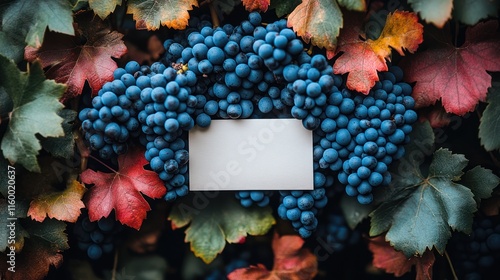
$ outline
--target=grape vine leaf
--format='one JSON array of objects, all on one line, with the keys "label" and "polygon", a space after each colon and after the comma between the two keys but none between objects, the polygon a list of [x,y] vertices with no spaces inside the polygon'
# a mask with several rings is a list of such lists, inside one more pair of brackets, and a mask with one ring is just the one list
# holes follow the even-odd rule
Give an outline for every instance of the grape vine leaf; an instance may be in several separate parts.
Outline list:
[{"label": "grape vine leaf", "polygon": [[478,102],[485,100],[488,88],[491,84],[491,76],[485,71],[500,71],[500,33],[496,31],[498,27],[498,21],[488,21],[468,28],[465,35],[465,43],[458,48],[449,43],[434,43],[435,47],[419,52],[402,62],[401,66],[405,72],[405,81],[416,83],[413,89],[413,95],[417,108],[433,105],[440,98],[446,111],[454,114],[461,115],[474,110]]},{"label": "grape vine leaf", "polygon": [[419,14],[421,18],[427,22],[433,24],[439,28],[442,28],[447,21],[451,18],[451,14],[453,7],[453,0],[444,0],[440,1],[428,0],[408,0],[408,3],[412,5],[413,10]]},{"label": "grape vine leaf", "polygon": [[453,17],[463,23],[469,25],[473,25],[477,24],[480,20],[485,19],[491,16],[497,16],[498,10],[500,6],[498,1],[486,0],[477,0],[473,1],[469,0],[454,0]]},{"label": "grape vine leaf", "polygon": [[42,147],[53,155],[58,157],[65,158],[71,158],[74,154],[74,148],[75,144],[73,130],[73,122],[76,118],[77,112],[72,110],[66,109],[60,110],[58,114],[63,120],[62,127],[64,131],[64,136],[58,137],[53,137],[45,138],[41,140]]},{"label": "grape vine leaf", "polygon": [[396,10],[395,12],[388,15],[385,25],[378,39],[374,40],[369,39],[363,40],[359,38],[360,34],[364,36],[360,29],[354,21],[356,17],[345,17],[350,19],[346,23],[346,29],[340,34],[338,47],[333,54],[343,52],[334,63],[334,70],[336,74],[342,74],[349,73],[347,78],[346,85],[349,89],[368,94],[370,89],[374,86],[375,82],[379,80],[377,71],[386,71],[388,68],[385,59],[390,59],[391,52],[391,48],[396,50],[400,55],[404,55],[405,49],[412,53],[416,51],[419,45],[423,40],[423,27],[418,21],[417,15],[409,12]]},{"label": "grape vine leaf", "polygon": [[36,136],[38,134],[44,137],[57,137],[62,136],[64,132],[61,126],[63,119],[56,114],[63,108],[63,104],[58,101],[64,92],[65,86],[57,83],[51,80],[46,80],[43,71],[38,63],[35,63],[29,67],[27,72],[20,72],[16,65],[11,61],[0,55],[0,88],[8,94],[12,100],[13,104],[13,108],[7,130],[1,142],[1,148],[5,157],[11,162],[20,164],[30,171],[41,172],[37,160],[38,151],[42,148],[40,142]]},{"label": "grape vine leaf", "polygon": [[72,6],[68,0],[53,0],[41,1],[21,0],[11,1],[3,4],[4,8],[0,8],[1,30],[7,34],[20,34],[15,36],[22,36],[27,44],[34,47],[39,47],[42,43],[44,39],[44,35],[47,28],[52,31],[70,35],[74,35]]},{"label": "grape vine leaf", "polygon": [[181,0],[177,1],[163,0],[129,0],[127,3],[128,6],[127,13],[132,14],[133,18],[136,22],[136,29],[143,29],[154,30],[159,29],[160,25],[166,26],[169,28],[179,29],[184,29],[188,24],[189,15],[188,11],[192,9],[193,6],[198,7],[198,0]]},{"label": "grape vine leaf", "polygon": [[500,128],[500,80],[498,81],[493,81],[488,93],[487,98],[488,105],[487,105],[485,110],[484,110],[480,120],[479,131],[479,136],[481,143],[487,151],[491,151],[495,150],[500,149],[500,134],[499,136]]},{"label": "grape vine leaf", "polygon": [[117,5],[122,5],[122,0],[109,0],[105,1],[99,0],[89,0],[89,6],[100,18],[104,20],[108,15],[114,11]]},{"label": "grape vine leaf", "polygon": [[369,249],[373,254],[373,265],[378,268],[383,269],[385,272],[394,274],[396,277],[400,277],[408,272],[415,266],[416,270],[416,280],[432,280],[432,269],[435,261],[435,257],[432,251],[426,250],[422,257],[414,257],[408,258],[402,253],[395,250],[389,243],[385,241],[383,236],[378,236],[380,237],[371,238],[368,245]]},{"label": "grape vine leaf", "polygon": [[353,229],[365,219],[369,217],[369,213],[373,211],[375,208],[376,203],[367,204],[367,205],[363,204],[359,204],[356,198],[351,196],[343,195],[341,199],[340,204],[341,209],[349,228]]},{"label": "grape vine leaf", "polygon": [[291,13],[301,2],[301,0],[272,0],[270,4],[270,9],[275,9],[276,14],[278,17],[282,17]]},{"label": "grape vine leaf", "polygon": [[38,196],[30,203],[30,207],[27,214],[34,220],[42,223],[46,217],[53,218],[59,220],[73,223],[76,222],[81,213],[80,209],[85,207],[82,198],[86,190],[86,189],[82,184],[75,180],[73,180],[68,185],[66,189],[62,192],[58,191],[50,193],[44,193]]},{"label": "grape vine leaf", "polygon": [[285,235],[280,237],[279,235],[275,233],[272,243],[272,247],[274,254],[274,262],[272,271],[269,271],[263,264],[259,264],[256,266],[251,266],[247,268],[240,268],[233,271],[227,276],[229,280],[248,279],[277,280],[280,279],[301,280],[312,279],[318,274],[318,268],[317,257],[307,248],[303,248],[304,240],[298,236],[294,235]]},{"label": "grape vine leaf", "polygon": [[[25,237],[29,237],[29,235],[21,224],[17,222],[22,219],[27,217],[26,213],[29,205],[29,203],[25,201],[20,199],[16,199],[12,200],[5,195],[6,199],[0,198],[0,225],[2,229],[0,232],[0,252],[5,252],[6,248],[13,246],[15,251],[15,252],[19,252],[23,249],[24,245]],[[9,240],[8,238],[10,233],[8,226],[13,220],[11,219],[15,219],[16,227],[15,244],[9,244]],[[12,205],[15,205],[14,210],[11,209]]]},{"label": "grape vine leaf", "polygon": [[242,2],[246,10],[250,12],[255,11],[262,12],[266,12],[269,7],[270,3],[270,0],[242,0]]},{"label": "grape vine leaf", "polygon": [[336,1],[326,0],[303,0],[302,3],[297,6],[288,17],[287,25],[293,29],[304,41],[320,48],[324,48],[327,50],[331,50],[335,49],[338,35],[343,25],[342,13]]},{"label": "grape vine leaf", "polygon": [[[397,165],[390,169],[393,176],[392,193],[381,205],[370,214],[371,220],[370,236],[376,236],[386,232],[386,238],[396,250],[402,251],[407,258],[416,255],[422,256],[426,250],[435,247],[439,253],[443,253],[448,239],[451,237],[451,229],[467,233],[471,231],[473,213],[478,210],[474,195],[477,194],[482,197],[494,187],[493,181],[498,180],[492,173],[473,171],[470,178],[474,178],[479,174],[486,176],[480,184],[473,180],[471,186],[465,186],[467,176],[463,176],[463,170],[469,161],[463,155],[453,154],[448,149],[440,149],[434,152],[430,165],[421,167],[426,157],[432,150],[432,144],[424,142],[429,138],[433,139],[433,133],[428,122],[416,127],[416,133],[411,133],[412,144],[406,146],[406,154]],[[460,181],[461,177],[465,181]]]},{"label": "grape vine leaf", "polygon": [[480,204],[481,200],[486,199],[491,197],[494,189],[498,186],[500,182],[500,178],[494,174],[491,170],[484,168],[480,166],[477,166],[466,172],[462,178],[461,183],[462,184],[470,188],[474,195],[475,200],[478,205]]},{"label": "grape vine leaf", "polygon": [[152,209],[141,193],[151,198],[160,198],[165,194],[166,190],[162,182],[154,171],[146,170],[143,167],[148,163],[144,156],[144,151],[138,148],[132,148],[124,154],[118,157],[119,170],[112,173],[105,173],[88,169],[83,172],[80,177],[83,183],[95,185],[87,192],[84,200],[87,207],[90,221],[96,221],[103,217],[108,217],[113,209],[115,209],[116,219],[122,223],[138,230],[140,229],[143,221],[146,217],[146,212]]},{"label": "grape vine leaf", "polygon": [[[125,45],[122,40],[123,34],[116,31],[112,31],[105,27],[104,23],[98,19],[79,20],[77,31],[77,39],[73,36],[64,35],[51,32],[47,33],[45,43],[39,48],[35,48],[28,46],[25,51],[25,58],[29,61],[40,60],[44,68],[48,68],[45,74],[49,77],[68,86],[67,90],[62,101],[81,94],[86,80],[92,89],[93,94],[97,93],[104,83],[113,79],[113,72],[117,67],[117,63],[111,58],[118,58],[124,54],[127,50]],[[89,15],[82,15],[82,17]]]},{"label": "grape vine leaf", "polygon": [[2,254],[0,258],[2,265],[3,271],[6,271],[6,279],[18,280],[33,279],[33,280],[42,279],[48,274],[50,266],[59,267],[63,262],[63,258],[62,251],[69,249],[67,236],[64,232],[66,228],[66,223],[56,220],[48,219],[41,223],[35,222],[25,218],[22,222],[23,227],[27,229],[29,237],[25,239],[25,244],[22,251],[16,255],[15,264],[15,272],[7,271],[7,260],[6,255]]},{"label": "grape vine leaf", "polygon": [[188,196],[175,204],[168,218],[171,221],[173,229],[184,227],[189,224],[185,231],[185,241],[190,243],[191,250],[206,263],[212,262],[219,253],[224,249],[226,242],[231,243],[240,243],[248,234],[253,235],[262,235],[266,233],[275,222],[270,207],[263,208],[259,207],[243,208],[234,198],[227,194],[218,193],[217,196],[209,200],[202,192],[197,194]]},{"label": "grape vine leaf", "polygon": [[364,0],[337,0],[338,4],[343,7],[349,10],[358,11],[362,11],[360,12],[366,11],[367,6],[366,5],[366,1]]},{"label": "grape vine leaf", "polygon": [[13,34],[3,31],[0,26],[0,54],[19,63],[23,58],[25,44],[21,35],[17,33]]},{"label": "grape vine leaf", "polygon": [[241,0],[213,0],[213,2],[212,2],[217,8],[219,10],[223,13],[225,14],[229,14],[233,11],[235,7],[241,4]]}]

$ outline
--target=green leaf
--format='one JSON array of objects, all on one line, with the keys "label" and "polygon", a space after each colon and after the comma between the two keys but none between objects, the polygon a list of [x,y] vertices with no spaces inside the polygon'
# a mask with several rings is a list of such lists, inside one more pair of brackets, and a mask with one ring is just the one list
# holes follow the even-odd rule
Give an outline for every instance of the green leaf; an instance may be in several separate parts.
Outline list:
[{"label": "green leaf", "polygon": [[0,55],[0,84],[11,98],[14,106],[8,126],[7,130],[2,140],[1,148],[5,157],[13,163],[19,163],[29,170],[39,172],[40,169],[36,158],[41,147],[40,143],[36,136],[38,134],[44,137],[58,137],[64,134],[61,124],[63,119],[56,114],[64,107],[58,100],[64,92],[66,86],[58,84],[51,80],[45,80],[44,74],[39,63],[33,64],[28,70],[28,72],[20,72],[14,63],[5,58]]},{"label": "green leaf", "polygon": [[275,9],[276,14],[278,17],[282,17],[291,13],[301,2],[300,0],[272,0],[270,4],[270,9]]},{"label": "green leaf", "polygon": [[92,10],[102,19],[104,20],[108,15],[114,11],[117,5],[122,5],[122,0],[108,0],[104,1],[100,0],[89,0],[89,5]]},{"label": "green leaf", "polygon": [[230,14],[234,9],[234,8],[242,3],[242,0],[214,0],[213,3],[217,8],[225,14]]},{"label": "green leaf", "polygon": [[340,202],[340,206],[343,214],[349,227],[353,229],[360,223],[365,219],[369,217],[370,212],[372,212],[375,208],[374,203],[365,205],[359,203],[356,198],[351,196],[343,195]]},{"label": "green leaf", "polygon": [[479,205],[480,201],[487,198],[491,197],[493,190],[500,182],[500,178],[494,174],[491,170],[484,168],[480,166],[477,166],[467,172],[463,177],[460,183],[470,188],[473,193],[477,203]]},{"label": "green leaf", "polygon": [[198,0],[180,0],[176,1],[164,0],[129,0],[127,3],[128,6],[127,13],[132,14],[134,19],[136,22],[136,28],[140,29],[157,30],[162,25],[175,29],[184,29],[188,24],[189,15],[188,11],[192,9],[193,6],[198,6]]},{"label": "green leaf", "polygon": [[[15,246],[16,252],[22,250],[24,243],[24,238],[30,236],[19,222],[21,218],[26,218],[29,205],[29,203],[25,201],[18,199],[11,200],[6,195],[6,199],[0,199],[0,226],[2,230],[0,230],[0,252],[5,252],[5,249],[9,246]],[[7,227],[11,222],[15,222],[15,230],[16,234],[15,239],[15,244],[9,243],[9,228]],[[15,209],[13,212],[11,207]]]},{"label": "green leaf", "polygon": [[491,151],[495,150],[500,149],[500,81],[493,80],[492,85],[489,89],[487,100],[488,104],[482,115],[480,120],[479,131],[479,136],[481,143],[487,151]]},{"label": "green leaf", "polygon": [[17,62],[19,62],[23,59],[25,43],[24,42],[24,38],[20,36],[19,37],[20,33],[10,33],[0,30],[0,55],[2,55]]},{"label": "green leaf", "polygon": [[229,194],[218,193],[217,197],[209,200],[204,194],[199,192],[189,196],[175,204],[169,217],[172,222],[172,228],[179,228],[190,224],[185,231],[185,241],[191,243],[191,250],[206,263],[212,262],[218,254],[222,252],[225,246],[226,242],[233,243],[241,242],[248,234],[253,235],[262,235],[268,232],[268,231],[275,222],[270,207],[263,208],[259,207],[244,208]]},{"label": "green leaf", "polygon": [[366,11],[366,1],[364,0],[337,0],[338,4],[343,7],[349,10],[360,11]]},{"label": "green leaf", "polygon": [[46,29],[53,31],[70,35],[74,35],[72,7],[68,0],[48,0],[42,1],[20,0],[12,0],[5,4],[5,8],[0,15],[2,22],[2,30],[9,34],[16,34],[21,33],[26,43],[31,46],[38,47],[42,45],[44,34]]},{"label": "green leaf", "polygon": [[451,18],[451,13],[453,6],[453,0],[408,0],[408,2],[412,7],[414,11],[420,14],[420,17],[428,23],[432,23],[441,29],[447,21]]},{"label": "green leaf", "polygon": [[499,2],[490,0],[477,0],[473,1],[469,0],[454,0],[453,17],[463,23],[470,25],[474,25],[481,20],[490,17],[496,17],[499,7]]},{"label": "green leaf", "polygon": [[375,236],[387,231],[386,238],[396,250],[401,250],[407,257],[423,255],[426,249],[436,248],[439,253],[444,253],[446,244],[451,235],[451,229],[469,233],[472,226],[473,214],[477,209],[472,191],[468,188],[455,182],[463,174],[462,170],[467,164],[467,159],[462,155],[453,154],[446,149],[439,149],[434,153],[434,157],[429,167],[428,175],[421,174],[420,165],[413,165],[407,175],[415,178],[403,180],[399,177],[393,180],[394,194],[370,214],[371,222],[370,235]]},{"label": "green leaf", "polygon": [[73,132],[73,122],[77,116],[77,112],[72,110],[67,109],[63,109],[57,114],[64,119],[62,126],[64,132],[64,136],[59,137],[55,137],[45,138],[41,140],[42,147],[53,155],[58,157],[65,158],[71,158],[74,154],[74,144],[75,144]]}]

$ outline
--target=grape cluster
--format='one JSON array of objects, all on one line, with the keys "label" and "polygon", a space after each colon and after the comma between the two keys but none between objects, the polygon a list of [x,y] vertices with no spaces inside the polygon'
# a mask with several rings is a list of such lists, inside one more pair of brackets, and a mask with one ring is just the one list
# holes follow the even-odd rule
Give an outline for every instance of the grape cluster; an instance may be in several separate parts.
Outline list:
[{"label": "grape cluster", "polygon": [[111,215],[106,218],[102,218],[96,222],[91,222],[87,214],[82,214],[79,220],[74,224],[74,231],[77,243],[79,249],[86,252],[89,258],[93,260],[97,260],[101,258],[104,253],[111,253],[114,249],[118,234],[123,230],[122,225],[115,220]]},{"label": "grape cluster", "polygon": [[339,89],[333,85],[333,92],[329,95],[325,112],[325,118],[322,118],[318,133],[323,136],[314,148],[314,157],[319,163],[320,169],[329,169],[338,173],[338,181],[345,185],[345,191],[350,196],[357,197],[358,202],[362,204],[370,204],[373,200],[372,188],[389,184],[392,179],[387,167],[394,161],[402,157],[405,152],[403,145],[409,142],[409,134],[412,130],[412,125],[417,121],[417,114],[413,109],[415,100],[410,96],[412,89],[409,84],[402,82],[402,70],[396,66],[391,66],[388,72],[383,72],[378,75],[380,79],[365,97],[352,92],[345,88]]},{"label": "grape cluster", "polygon": [[[310,236],[317,226],[317,214],[327,204],[326,189],[334,183],[332,173],[336,173],[338,181],[344,185],[346,194],[356,197],[362,205],[373,201],[372,189],[391,182],[387,166],[404,155],[404,147],[417,116],[413,109],[414,101],[410,95],[412,87],[402,81],[403,74],[400,68],[391,65],[388,72],[379,73],[379,80],[367,96],[348,90],[341,76],[335,75],[332,67],[323,54],[309,55],[304,48],[304,44],[288,26],[285,19],[263,25],[260,13],[252,12],[239,26],[228,24],[214,28],[207,19],[190,18],[189,27],[163,42],[166,52],[162,59],[149,66],[141,66],[133,60],[115,71],[115,81],[106,84],[93,101],[93,107],[80,111],[80,119],[90,146],[104,157],[123,152],[129,135],[137,136],[146,149],[145,156],[152,170],[156,171],[167,187],[166,201],[171,201],[188,193],[188,169],[187,132],[195,126],[208,127],[213,119],[264,118],[295,118],[301,120],[304,127],[314,133],[314,191],[281,191],[278,213],[281,218],[291,221],[295,229],[304,237]],[[273,191],[237,191],[236,197],[244,207],[268,205]]]},{"label": "grape cluster", "polygon": [[472,235],[468,236],[464,234],[457,234],[450,240],[452,261],[458,275],[460,279],[475,279],[479,280],[492,279],[496,279],[498,275],[496,273],[498,268],[500,257],[500,216],[479,216],[474,219]]},{"label": "grape cluster", "polygon": [[361,235],[359,231],[349,228],[344,216],[339,210],[335,210],[328,213],[327,220],[325,224],[319,227],[318,233],[323,239],[324,237],[326,242],[334,252],[340,252],[344,250],[348,246],[357,244],[361,240]]},{"label": "grape cluster", "polygon": [[267,191],[253,190],[251,191],[238,191],[235,195],[238,200],[240,200],[241,205],[245,207],[249,207],[253,205],[254,204],[256,204],[260,207],[264,207],[268,205],[269,205],[270,199],[274,192],[272,191]]},{"label": "grape cluster", "polygon": [[331,187],[334,181],[332,176],[325,176],[322,172],[315,171],[314,176],[314,190],[310,191],[302,191],[298,190],[290,191],[280,191],[280,204],[277,211],[280,218],[291,221],[292,225],[297,232],[304,238],[311,236],[312,232],[316,230],[318,224],[317,213],[327,205],[328,199],[326,192],[326,188]]},{"label": "grape cluster", "polygon": [[92,100],[92,104],[93,108],[84,108],[79,113],[79,118],[82,123],[82,129],[91,149],[99,152],[99,156],[104,159],[109,159],[117,155],[127,152],[127,140],[131,137],[137,137],[140,133],[140,126],[137,117],[140,90],[136,85],[136,80],[134,75],[140,66],[136,63],[135,67],[118,68],[114,73],[114,81],[105,83],[96,96]]}]

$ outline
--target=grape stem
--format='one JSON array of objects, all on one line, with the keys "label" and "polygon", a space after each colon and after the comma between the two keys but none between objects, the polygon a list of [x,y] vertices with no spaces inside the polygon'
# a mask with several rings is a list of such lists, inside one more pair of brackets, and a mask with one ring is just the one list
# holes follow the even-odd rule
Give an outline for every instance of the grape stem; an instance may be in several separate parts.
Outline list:
[{"label": "grape stem", "polygon": [[86,146],[83,141],[83,138],[80,130],[76,130],[74,136],[75,134],[75,142],[78,149],[81,157],[80,168],[82,172],[86,169],[87,169],[88,157],[90,156],[90,152],[88,148]]},{"label": "grape stem", "polygon": [[458,278],[455,271],[454,267],[449,256],[448,252],[445,249],[444,253],[450,267],[451,273],[452,271],[453,278],[454,280],[458,280]]},{"label": "grape stem", "polygon": [[199,4],[200,7],[206,5],[208,5],[209,6],[210,14],[211,15],[213,28],[219,27],[220,25],[220,23],[216,8],[214,4],[213,5],[214,0],[203,0],[205,1],[201,1]]},{"label": "grape stem", "polygon": [[89,155],[89,157],[95,160],[99,163],[102,164],[102,165],[110,170],[115,173],[120,173],[113,168],[108,165],[99,159],[92,155]]}]

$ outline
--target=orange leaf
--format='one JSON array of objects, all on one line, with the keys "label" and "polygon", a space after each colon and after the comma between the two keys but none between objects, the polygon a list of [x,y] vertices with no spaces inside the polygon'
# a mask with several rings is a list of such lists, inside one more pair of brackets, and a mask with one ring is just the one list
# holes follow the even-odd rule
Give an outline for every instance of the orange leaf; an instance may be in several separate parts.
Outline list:
[{"label": "orange leaf", "polygon": [[[342,74],[349,73],[346,84],[349,89],[368,94],[370,90],[378,79],[377,71],[384,71],[388,70],[386,59],[390,60],[391,48],[394,48],[399,54],[404,55],[404,50],[414,53],[423,39],[423,27],[418,21],[417,14],[397,10],[393,13],[388,15],[385,26],[379,38],[375,40],[370,39],[366,40],[360,39],[359,36],[364,36],[358,26],[361,22],[361,18],[358,16],[351,17],[346,14],[346,25],[347,29],[342,31],[336,53],[344,52],[336,61],[334,65],[334,70],[336,74]],[[329,58],[334,54],[329,53]]]},{"label": "orange leaf", "polygon": [[380,237],[371,238],[369,242],[369,249],[373,254],[373,265],[378,268],[385,270],[387,273],[391,273],[398,277],[402,276],[411,270],[412,266],[415,266],[417,274],[416,277],[417,280],[432,280],[432,269],[435,259],[434,254],[430,251],[425,252],[422,257],[414,257],[408,258],[401,252],[396,250],[387,242],[385,240],[384,236],[378,236]]},{"label": "orange leaf", "polygon": [[131,0],[127,2],[127,13],[133,15],[133,18],[136,22],[136,28],[139,29],[158,30],[161,24],[168,27],[168,28],[183,29],[188,26],[189,12],[193,6],[198,7],[198,0],[180,0],[176,1],[164,0]]},{"label": "orange leaf", "polygon": [[270,0],[242,0],[242,2],[246,10],[250,12],[255,11],[266,12],[270,4]]},{"label": "orange leaf", "polygon": [[80,209],[85,207],[85,206],[81,199],[86,190],[84,186],[74,179],[69,186],[62,192],[46,193],[40,195],[31,202],[28,214],[34,221],[42,222],[47,216],[58,220],[75,223],[81,213]]},{"label": "orange leaf", "polygon": [[279,236],[279,235],[275,233],[272,244],[273,251],[275,255],[273,269],[272,271],[268,271],[264,265],[260,264],[246,268],[237,269],[228,275],[228,279],[232,280],[249,279],[276,280],[282,279],[297,280],[305,280],[312,279],[317,275],[318,269],[318,265],[316,256],[310,252],[310,250],[306,248],[302,248],[304,240],[298,236],[292,235]]},{"label": "orange leaf", "polygon": [[140,228],[144,219],[146,218],[146,212],[151,210],[150,205],[141,194],[142,193],[152,198],[160,198],[165,194],[166,190],[162,182],[154,171],[150,171],[143,168],[148,162],[144,157],[144,151],[136,148],[130,150],[125,154],[118,157],[119,170],[112,173],[105,173],[88,169],[81,174],[81,181],[87,184],[94,184],[87,194],[86,199],[86,204],[89,214],[89,220],[96,221],[103,217],[107,217],[114,208],[116,214],[116,218],[122,223],[136,229]]},{"label": "orange leaf", "polygon": [[336,1],[326,0],[303,0],[302,3],[297,6],[288,17],[288,27],[293,27],[293,30],[307,43],[311,42],[313,45],[330,50],[334,50],[336,45],[338,36],[343,23],[341,11]]},{"label": "orange leaf", "polygon": [[[123,35],[115,31],[111,31],[103,25],[103,22],[97,19],[92,20],[84,19],[77,29],[81,36],[78,38],[71,36],[53,32],[46,33],[44,43],[41,48],[26,47],[25,52],[25,59],[31,62],[38,58],[41,62],[44,69],[47,67],[46,76],[60,83],[65,83],[68,87],[62,101],[81,94],[83,87],[87,80],[95,95],[103,84],[113,79],[113,72],[117,67],[117,63],[111,58],[118,58],[124,54],[127,50],[122,40]],[[80,41],[85,42],[81,45]]]}]

